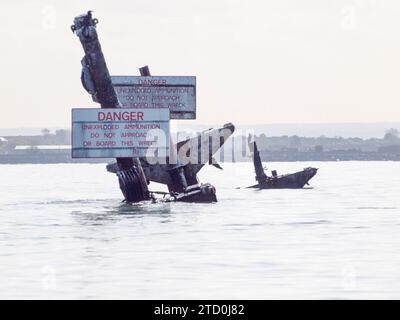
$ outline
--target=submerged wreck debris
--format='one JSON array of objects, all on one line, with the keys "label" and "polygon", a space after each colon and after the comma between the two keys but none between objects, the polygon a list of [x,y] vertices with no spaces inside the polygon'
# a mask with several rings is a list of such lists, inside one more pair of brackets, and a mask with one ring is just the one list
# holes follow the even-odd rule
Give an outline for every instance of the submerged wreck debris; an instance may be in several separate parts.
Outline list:
[{"label": "submerged wreck debris", "polygon": [[[170,156],[166,159],[166,163],[154,163],[153,159],[145,158],[140,158],[141,165],[148,180],[167,185],[171,196],[175,201],[186,202],[216,202],[217,200],[215,187],[208,183],[202,184],[198,179],[197,174],[206,163],[210,164],[218,168],[221,168],[212,156],[221,148],[226,141],[233,133],[235,129],[233,124],[229,123],[220,128],[207,130],[190,139],[187,139],[174,144],[173,151]],[[116,173],[118,169],[118,164],[114,162],[107,165],[107,171]]]},{"label": "submerged wreck debris", "polygon": [[221,169],[220,165],[214,160],[213,156],[233,133],[235,129],[234,124],[228,123],[221,128],[204,131],[193,138],[178,142],[174,147],[174,152],[176,149],[176,159],[166,159],[172,164],[162,164],[150,165],[148,159],[141,159],[143,168],[148,178],[152,181],[158,182],[167,185],[170,192],[174,194],[178,194],[175,201],[188,202],[216,202],[217,200],[215,187],[208,183],[202,184],[198,179],[197,174],[202,168],[207,163]]},{"label": "submerged wreck debris", "polygon": [[259,152],[255,140],[251,141],[251,135],[248,139],[249,148],[252,154],[256,175],[257,184],[247,188],[272,189],[282,189],[286,188],[291,189],[299,189],[304,187],[316,174],[318,169],[310,167],[306,168],[301,171],[291,174],[278,175],[276,170],[272,170],[272,176],[267,176],[263,167]]},{"label": "submerged wreck debris", "polygon": [[[89,13],[75,17],[71,30],[77,35],[84,49],[85,55],[81,62],[82,64],[82,72],[81,79],[83,87],[92,95],[93,101],[100,103],[102,108],[119,108],[120,106],[115,90],[112,84],[110,75],[105,60],[98,37],[96,29],[97,19],[93,19],[91,11],[87,12]],[[118,177],[120,188],[127,202],[137,202],[145,200],[150,200],[150,194],[148,190],[147,181],[138,158],[117,158],[118,169],[116,173]]]}]

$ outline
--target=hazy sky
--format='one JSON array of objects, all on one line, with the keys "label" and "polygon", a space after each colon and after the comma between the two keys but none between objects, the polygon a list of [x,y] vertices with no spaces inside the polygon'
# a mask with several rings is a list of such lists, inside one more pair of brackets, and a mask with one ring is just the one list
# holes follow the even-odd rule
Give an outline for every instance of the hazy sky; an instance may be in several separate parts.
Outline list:
[{"label": "hazy sky", "polygon": [[91,9],[99,20],[98,32],[110,73],[114,75],[138,75],[138,67],[148,64],[153,75],[197,75],[197,123],[235,123],[340,122],[400,121],[400,2],[396,0],[208,0],[46,1],[39,0],[19,1],[2,0],[0,6],[1,59],[1,108],[0,127],[70,127],[72,107],[96,106],[82,87],[80,81],[80,61],[84,53],[80,43],[70,29],[74,17]]}]

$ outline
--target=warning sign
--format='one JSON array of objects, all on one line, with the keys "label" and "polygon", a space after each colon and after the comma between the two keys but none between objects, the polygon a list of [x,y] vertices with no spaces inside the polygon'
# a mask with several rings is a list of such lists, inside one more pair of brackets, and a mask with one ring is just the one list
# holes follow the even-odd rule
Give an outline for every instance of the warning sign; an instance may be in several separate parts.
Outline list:
[{"label": "warning sign", "polygon": [[144,108],[148,109],[159,108],[168,108],[170,111],[170,119],[196,119],[196,77],[190,76],[150,76],[146,77],[140,76],[113,76],[112,81],[118,98],[123,108]]},{"label": "warning sign", "polygon": [[114,109],[76,108],[72,110],[72,158],[102,158],[137,157],[144,157],[150,151],[164,154],[168,154],[169,144],[169,108],[147,109]]}]

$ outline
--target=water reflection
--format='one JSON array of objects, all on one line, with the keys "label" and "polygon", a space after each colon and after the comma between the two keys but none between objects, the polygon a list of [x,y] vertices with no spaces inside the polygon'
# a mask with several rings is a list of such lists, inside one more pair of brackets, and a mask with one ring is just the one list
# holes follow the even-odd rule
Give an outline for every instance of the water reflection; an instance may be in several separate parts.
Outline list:
[{"label": "water reflection", "polygon": [[[124,219],[141,218],[152,216],[152,217],[156,216],[164,219],[170,217],[171,213],[171,208],[170,203],[154,203],[144,202],[131,204],[122,202],[115,203],[115,199],[99,205],[86,207],[85,211],[79,210],[72,210],[71,213],[78,223],[85,225],[101,225],[118,222]],[[167,221],[161,220],[162,224]]]}]

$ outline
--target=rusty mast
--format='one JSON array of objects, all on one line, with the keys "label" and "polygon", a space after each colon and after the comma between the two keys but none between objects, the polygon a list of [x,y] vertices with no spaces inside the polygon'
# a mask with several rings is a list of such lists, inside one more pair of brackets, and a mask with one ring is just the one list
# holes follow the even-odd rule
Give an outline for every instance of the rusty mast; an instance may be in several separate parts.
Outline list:
[{"label": "rusty mast", "polygon": [[[97,34],[96,27],[98,20],[93,18],[90,10],[88,13],[75,17],[74,23],[71,27],[72,31],[78,36],[83,47],[85,54],[81,62],[82,66],[82,71],[81,78],[82,84],[86,91],[92,95],[93,101],[98,102],[102,108],[120,108],[120,106],[115,90],[112,84],[110,75],[105,60]],[[118,177],[120,187],[126,201],[131,202],[137,202],[150,199],[147,180],[140,162],[139,158],[117,158],[117,163],[118,169],[116,173]]]}]

